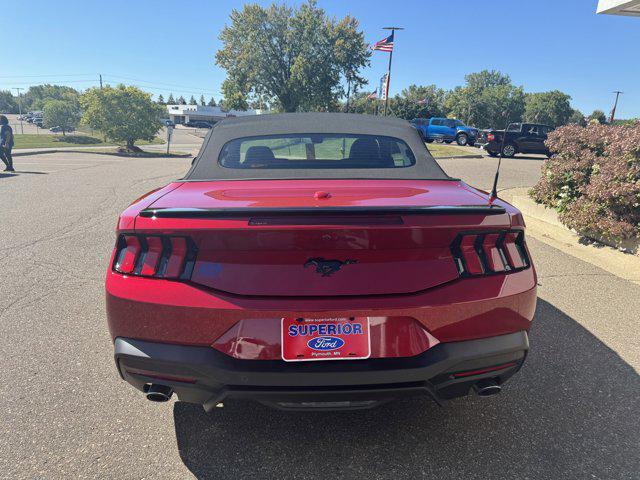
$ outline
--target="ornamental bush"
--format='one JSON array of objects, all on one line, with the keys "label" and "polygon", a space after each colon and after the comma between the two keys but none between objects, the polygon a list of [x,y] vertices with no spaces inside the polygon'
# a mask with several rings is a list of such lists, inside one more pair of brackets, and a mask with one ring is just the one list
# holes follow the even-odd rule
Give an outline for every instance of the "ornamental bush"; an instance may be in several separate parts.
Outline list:
[{"label": "ornamental bush", "polygon": [[640,236],[640,122],[630,125],[609,125],[591,124],[585,127],[570,125],[558,128],[550,134],[546,143],[553,156],[543,163],[541,178],[529,193],[537,202],[556,209],[559,213],[559,219],[567,226],[588,237],[602,237],[612,242],[617,243]]}]

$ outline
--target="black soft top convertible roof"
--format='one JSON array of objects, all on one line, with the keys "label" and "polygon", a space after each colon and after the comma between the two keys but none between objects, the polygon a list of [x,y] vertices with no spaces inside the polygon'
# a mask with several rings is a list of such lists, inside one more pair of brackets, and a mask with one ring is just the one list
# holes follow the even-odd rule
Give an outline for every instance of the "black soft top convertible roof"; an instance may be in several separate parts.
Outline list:
[{"label": "black soft top convertible roof", "polygon": [[[264,179],[427,179],[449,180],[450,178],[441,168],[431,156],[417,130],[410,125],[407,121],[391,117],[381,117],[368,115],[333,113],[287,113],[248,116],[229,118],[217,123],[207,136],[191,168],[183,179],[189,181]],[[398,138],[406,143],[412,151],[416,160],[415,165],[399,168],[380,168],[274,169],[265,168],[255,169],[245,169],[229,168],[220,165],[218,159],[225,144],[237,138],[285,134],[334,134],[373,135]]]}]

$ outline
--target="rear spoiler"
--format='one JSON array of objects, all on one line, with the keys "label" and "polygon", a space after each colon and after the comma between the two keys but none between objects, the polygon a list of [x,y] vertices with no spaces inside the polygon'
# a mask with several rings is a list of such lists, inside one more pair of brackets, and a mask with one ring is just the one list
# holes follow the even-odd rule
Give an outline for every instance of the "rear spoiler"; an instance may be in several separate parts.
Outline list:
[{"label": "rear spoiler", "polygon": [[506,214],[505,208],[497,205],[467,205],[463,206],[393,206],[361,207],[357,206],[337,207],[286,207],[264,208],[257,207],[207,208],[148,208],[141,211],[139,216],[149,218],[210,218],[251,217],[259,215],[280,216],[304,214],[339,215],[369,215],[384,214],[407,215],[412,214],[427,215],[442,214],[467,215],[471,214],[486,215]]}]

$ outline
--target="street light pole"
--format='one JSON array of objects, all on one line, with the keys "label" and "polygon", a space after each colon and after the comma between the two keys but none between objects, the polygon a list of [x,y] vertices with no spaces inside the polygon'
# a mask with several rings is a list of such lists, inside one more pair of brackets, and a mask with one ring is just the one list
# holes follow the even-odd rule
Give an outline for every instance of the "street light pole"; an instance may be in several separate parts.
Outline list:
[{"label": "street light pole", "polygon": [[20,120],[21,134],[24,134],[23,129],[23,125],[21,109],[21,97],[20,90],[23,88],[17,87],[14,89],[17,90],[18,95],[19,115]]},{"label": "street light pole", "polygon": [[613,123],[617,106],[619,95],[624,92],[618,91],[617,91],[612,92],[616,94],[616,96],[614,104],[613,109],[611,110],[609,123]]},{"label": "street light pole", "polygon": [[388,96],[391,74],[391,70],[393,51],[395,47],[395,30],[404,30],[404,27],[398,27],[392,26],[394,27],[383,27],[383,29],[392,31],[393,39],[393,47],[389,53],[389,57],[387,77],[386,81],[384,110],[383,115],[385,116],[387,115],[389,94]]}]

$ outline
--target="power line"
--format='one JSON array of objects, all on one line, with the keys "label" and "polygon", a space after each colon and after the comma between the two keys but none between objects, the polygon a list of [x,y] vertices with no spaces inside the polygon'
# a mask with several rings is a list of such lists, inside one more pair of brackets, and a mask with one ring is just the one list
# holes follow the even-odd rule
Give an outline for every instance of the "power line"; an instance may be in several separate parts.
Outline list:
[{"label": "power line", "polygon": [[[95,77],[92,78],[84,80],[64,80],[60,83],[91,83],[91,82],[95,83]],[[5,81],[4,84],[21,85],[36,85],[33,81],[29,82],[21,82]],[[55,80],[48,80],[44,82],[50,84],[55,84],[58,82]]]},{"label": "power line", "polygon": [[47,77],[68,77],[87,76],[94,75],[92,74],[39,74],[37,75],[0,75],[0,78],[26,78]]},{"label": "power line", "polygon": [[[120,82],[124,80],[136,83],[138,87],[159,90],[169,90],[173,89],[179,93],[190,94],[204,94],[214,96],[219,95],[219,91],[205,89],[195,86],[191,86],[165,82],[160,82],[121,75],[105,74],[98,74],[98,84],[102,87],[102,80],[108,84],[110,79],[112,82]],[[18,79],[19,81],[10,80],[6,82],[0,82],[6,85],[10,81],[12,85],[18,85],[29,86],[38,85],[32,81],[27,81],[26,78],[32,78],[45,79],[44,82],[52,84],[95,84],[96,81],[95,74],[40,74],[36,75],[1,75],[0,79]],[[85,79],[81,79],[76,77],[89,77]]]},{"label": "power line", "polygon": [[123,79],[133,81],[140,82],[157,87],[171,87],[183,89],[183,91],[187,92],[187,89],[193,90],[196,94],[201,92],[206,93],[211,93],[214,91],[207,91],[203,90],[196,86],[189,86],[177,84],[168,83],[151,81],[130,77],[126,76],[115,75],[109,74],[105,74],[104,77],[111,77],[117,79]]}]

